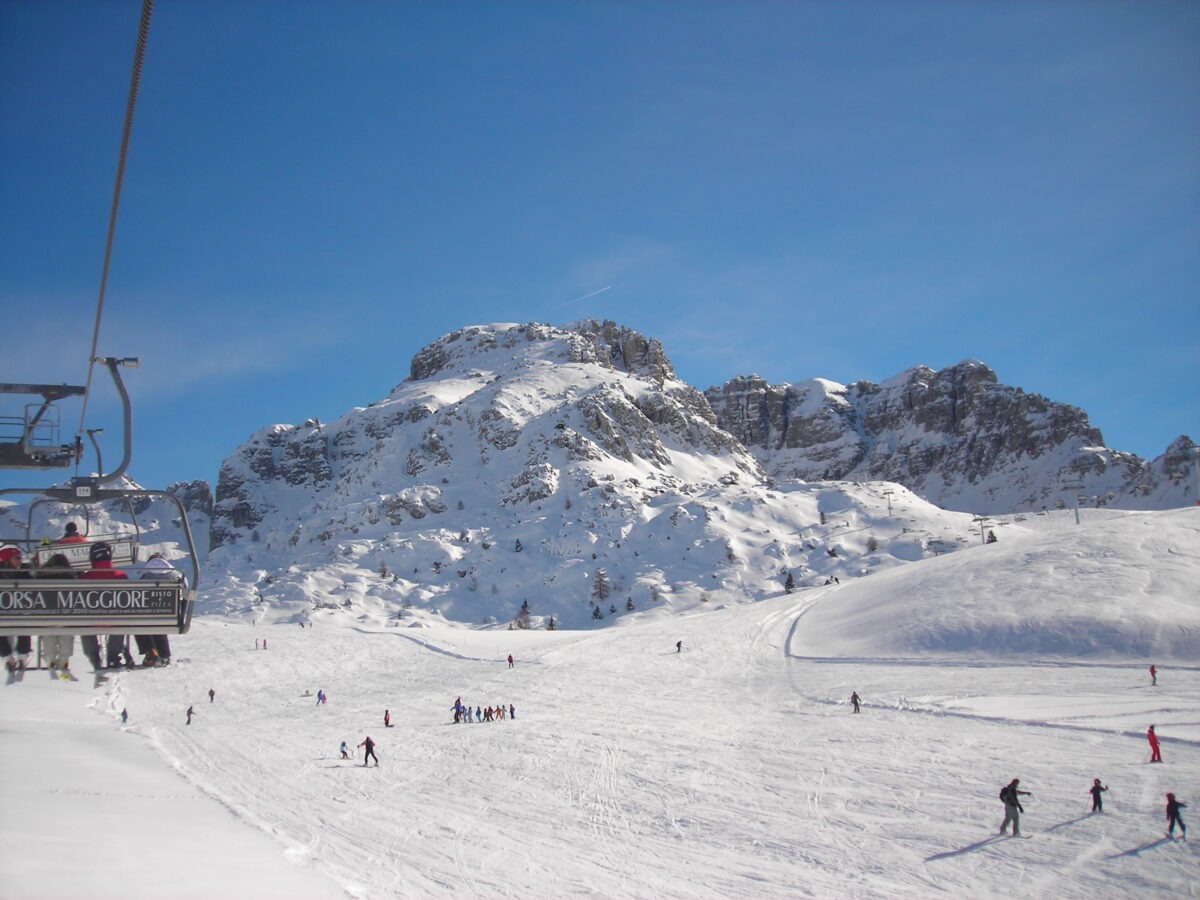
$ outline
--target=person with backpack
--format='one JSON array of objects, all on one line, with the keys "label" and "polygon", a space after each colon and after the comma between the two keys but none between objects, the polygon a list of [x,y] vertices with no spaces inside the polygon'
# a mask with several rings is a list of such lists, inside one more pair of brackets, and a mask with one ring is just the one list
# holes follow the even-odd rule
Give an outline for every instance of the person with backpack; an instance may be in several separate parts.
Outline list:
[{"label": "person with backpack", "polygon": [[1093,800],[1091,813],[1103,813],[1102,793],[1108,790],[1107,786],[1102,786],[1100,778],[1095,778],[1092,786],[1089,790]]},{"label": "person with backpack", "polygon": [[1186,804],[1177,801],[1174,793],[1167,792],[1165,795],[1167,799],[1166,810],[1166,817],[1169,823],[1168,832],[1168,836],[1174,839],[1174,831],[1176,823],[1180,827],[1182,839],[1186,840],[1186,827],[1180,815],[1179,810],[1186,807]]},{"label": "person with backpack", "polygon": [[860,707],[861,701],[859,696],[855,690],[852,694],[850,699],[853,707],[853,713],[860,713]]},{"label": "person with backpack", "polygon": [[1020,814],[1025,812],[1018,798],[1023,795],[1031,795],[1031,792],[1019,790],[1019,779],[1015,778],[1000,790],[999,797],[1004,804],[1005,816],[999,831],[1001,835],[1007,834],[1007,827],[1011,821],[1013,828],[1013,836],[1020,836],[1019,823]]}]

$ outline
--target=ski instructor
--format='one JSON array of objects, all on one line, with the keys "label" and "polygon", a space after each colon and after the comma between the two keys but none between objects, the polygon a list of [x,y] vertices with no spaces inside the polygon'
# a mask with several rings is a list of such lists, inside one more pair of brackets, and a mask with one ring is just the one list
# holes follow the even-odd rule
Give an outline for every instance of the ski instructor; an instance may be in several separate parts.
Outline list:
[{"label": "ski instructor", "polygon": [[358,745],[360,747],[365,747],[364,760],[364,767],[368,765],[368,760],[375,759],[375,765],[379,766],[379,760],[374,751],[375,743],[369,736],[366,736],[363,742]]}]

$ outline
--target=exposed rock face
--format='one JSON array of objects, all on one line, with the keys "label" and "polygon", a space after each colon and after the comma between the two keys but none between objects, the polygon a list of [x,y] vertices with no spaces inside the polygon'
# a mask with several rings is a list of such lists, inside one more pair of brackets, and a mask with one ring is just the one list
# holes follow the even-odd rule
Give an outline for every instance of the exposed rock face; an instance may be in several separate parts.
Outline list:
[{"label": "exposed rock face", "polygon": [[213,511],[214,499],[211,487],[206,480],[195,480],[188,482],[178,482],[170,484],[165,490],[178,498],[189,513],[197,513],[210,518]]},{"label": "exposed rock face", "polygon": [[[771,477],[784,481],[862,480],[898,482],[943,508],[989,513],[1038,508],[1065,499],[1072,502],[1078,492],[1123,505],[1151,467],[1134,455],[1106,449],[1101,435],[1080,409],[999,384],[994,372],[979,362],[967,361],[938,372],[916,366],[879,386],[865,381],[847,387],[823,380],[771,386],[756,376],[741,377],[705,392],[721,427],[735,436],[754,453]],[[1184,438],[1177,454],[1182,461],[1191,442]]]}]

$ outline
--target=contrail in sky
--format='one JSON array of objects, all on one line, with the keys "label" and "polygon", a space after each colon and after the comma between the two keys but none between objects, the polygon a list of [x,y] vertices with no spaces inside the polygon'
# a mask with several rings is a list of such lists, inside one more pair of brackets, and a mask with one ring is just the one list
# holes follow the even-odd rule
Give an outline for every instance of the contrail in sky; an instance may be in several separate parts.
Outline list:
[{"label": "contrail in sky", "polygon": [[564,305],[569,305],[577,303],[608,291],[613,287],[610,285],[585,294],[563,304]]}]

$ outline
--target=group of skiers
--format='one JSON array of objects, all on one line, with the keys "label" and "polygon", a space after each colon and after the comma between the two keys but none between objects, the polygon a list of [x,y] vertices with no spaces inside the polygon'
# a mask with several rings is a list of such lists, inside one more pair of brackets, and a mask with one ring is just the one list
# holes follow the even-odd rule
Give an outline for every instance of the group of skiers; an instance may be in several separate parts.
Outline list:
[{"label": "group of skiers", "polygon": [[[999,835],[1006,835],[1011,822],[1013,836],[1020,837],[1020,816],[1024,811],[1020,801],[1020,796],[1031,796],[1032,792],[1019,789],[1020,780],[1016,778],[1000,789],[999,796],[1004,806],[1005,814],[999,830]],[[1166,817],[1168,824],[1167,835],[1173,839],[1176,825],[1178,825],[1183,839],[1186,840],[1186,826],[1181,817],[1180,810],[1186,808],[1186,804],[1179,802],[1173,792],[1166,792]],[[1110,789],[1102,784],[1100,778],[1095,778],[1088,792],[1092,798],[1092,813],[1103,813],[1103,805],[1102,794]]]},{"label": "group of skiers", "polygon": [[455,700],[452,709],[454,714],[453,723],[466,723],[503,720],[506,718],[515,719],[515,705],[510,703],[507,708],[503,704],[499,704],[495,707],[489,706],[483,708],[476,706],[473,714],[470,704],[463,705],[460,697]]}]

